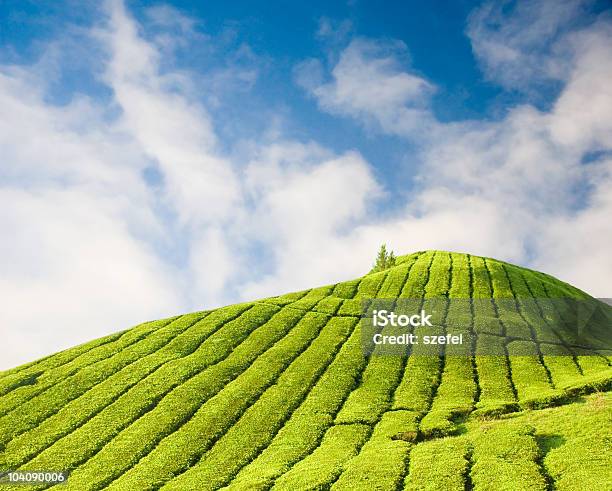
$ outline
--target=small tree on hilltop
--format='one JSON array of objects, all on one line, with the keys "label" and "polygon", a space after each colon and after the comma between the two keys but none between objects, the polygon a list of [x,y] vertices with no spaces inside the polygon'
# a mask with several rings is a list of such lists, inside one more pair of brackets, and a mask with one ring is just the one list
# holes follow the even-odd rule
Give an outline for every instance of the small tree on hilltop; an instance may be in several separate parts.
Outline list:
[{"label": "small tree on hilltop", "polygon": [[375,272],[382,271],[391,267],[395,265],[396,259],[394,255],[393,251],[387,251],[386,244],[382,244],[378,252],[374,266],[371,272]]}]

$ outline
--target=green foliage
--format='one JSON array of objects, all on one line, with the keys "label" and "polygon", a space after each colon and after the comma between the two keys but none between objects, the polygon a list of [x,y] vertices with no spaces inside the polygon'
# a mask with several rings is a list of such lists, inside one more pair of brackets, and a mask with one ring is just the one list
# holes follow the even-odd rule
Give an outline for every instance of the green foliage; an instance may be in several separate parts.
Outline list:
[{"label": "green foliage", "polygon": [[387,271],[381,272],[374,274],[369,275],[363,278],[359,284],[355,299],[359,300],[364,299],[368,299],[376,297],[387,277],[388,273]]},{"label": "green foliage", "polygon": [[546,480],[540,471],[537,461],[540,457],[540,452],[534,434],[534,428],[526,425],[511,424],[483,430],[474,438],[473,463],[470,475],[476,489],[506,490],[510,491],[521,490],[547,490]]},{"label": "green foliage", "polygon": [[361,351],[359,332],[355,330],[340,350],[330,365],[309,393],[304,401],[275,436],[269,446],[262,451],[253,461],[238,473],[230,486],[231,489],[268,489],[275,479],[290,469],[292,465],[304,458],[315,450],[333,421],[345,398],[355,385],[366,361]]},{"label": "green foliage", "polygon": [[125,472],[109,489],[134,489],[134,481],[156,487],[188,467],[188,463],[208,450],[220,431],[242,414],[280,375],[295,357],[299,355],[318,333],[319,324],[311,322],[302,312],[285,308],[232,351],[227,358],[192,379],[194,383],[189,388],[186,383],[178,387],[171,398],[165,398],[152,410],[112,441],[115,445],[107,446],[90,461],[88,466],[75,471],[73,482],[75,489],[94,480],[100,480],[110,467],[107,459],[117,460],[118,455]]},{"label": "green foliage", "polygon": [[[425,413],[429,407],[435,388],[438,378],[438,374],[440,367],[440,358],[432,356],[410,356],[406,368],[405,373],[395,393],[393,409],[406,409],[416,411],[421,413]],[[417,350],[418,346],[414,348]]]},{"label": "green foliage", "polygon": [[[352,489],[610,489],[610,395],[587,395],[612,389],[610,358],[575,346],[558,324],[564,306],[540,301],[556,297],[588,298],[584,293],[549,276],[486,258],[442,251],[426,251],[396,258],[383,247],[373,272],[361,278],[248,303],[148,323],[0,373],[0,469],[61,469],[71,472],[65,490],[100,489],[122,490],[143,489]],[[474,337],[473,356],[458,356],[450,344],[433,357],[421,344],[406,350],[407,356],[364,355],[360,322],[364,299],[398,297],[436,300],[441,307],[432,316],[439,334],[468,330]],[[448,302],[448,299],[483,299],[475,303]],[[530,308],[516,299],[536,299]]]},{"label": "green foliage", "polygon": [[346,299],[350,299],[354,298],[363,279],[359,278],[359,279],[338,283],[335,287],[332,293],[335,297]]},{"label": "green foliage", "polygon": [[410,451],[412,445],[402,440],[383,439],[373,436],[364,445],[358,455],[349,461],[344,467],[343,473],[330,489],[336,491],[345,490],[350,491],[356,489],[373,489],[388,490],[397,489],[404,474],[406,458]]},{"label": "green foliage", "polygon": [[268,444],[287,418],[299,405],[321,373],[333,359],[333,355],[350,333],[356,322],[334,317],[321,331],[322,318],[313,316],[309,320],[314,330],[321,332],[308,348],[290,364],[278,379],[242,416],[216,444],[212,449],[203,456],[197,464],[168,484],[167,489],[187,489],[200,482],[199,489],[214,489],[229,482],[236,472]]},{"label": "green foliage", "polygon": [[473,370],[470,358],[452,356],[447,357],[442,378],[430,410],[421,422],[421,432],[424,437],[443,436],[455,433],[459,429],[452,420],[458,416],[464,416],[470,413],[473,407],[476,385],[473,376]]},{"label": "green foliage", "polygon": [[35,384],[19,386],[0,399],[0,416],[8,413],[16,408],[24,409],[23,405],[38,395],[52,388],[57,391],[56,385],[67,381],[71,377],[85,369],[89,375],[96,374],[109,363],[109,359],[145,338],[157,329],[166,325],[170,322],[166,320],[138,326],[124,333],[113,342],[105,343],[88,350],[66,363],[49,369],[44,368],[48,359],[43,360],[42,374],[37,379]]},{"label": "green foliage", "polygon": [[387,251],[386,244],[382,244],[379,250],[376,258],[375,263],[370,273],[380,272],[390,268],[396,265],[396,258],[393,251]]},{"label": "green foliage", "polygon": [[[159,388],[163,380],[171,380],[179,375],[180,365],[174,361],[190,355],[225,319],[213,320],[207,322],[202,319],[192,326],[193,320],[187,316],[175,322],[175,329],[183,330],[186,325],[190,327],[156,352],[144,357],[100,383],[95,390],[90,390],[67,404],[56,413],[42,422],[35,428],[16,437],[7,445],[7,463],[16,467],[47,447],[57,439],[76,430],[99,412],[101,408],[109,405],[119,397],[123,395],[132,397],[135,401],[149,401],[153,393],[150,380],[157,379]],[[228,314],[233,315],[229,309]]]},{"label": "green foliage", "polygon": [[[97,398],[103,397],[110,403],[115,396],[115,390],[122,391],[122,387],[115,386],[113,377],[115,373],[133,364],[142,364],[142,360],[168,343],[179,333],[195,321],[199,320],[202,315],[191,315],[173,322],[157,330],[150,335],[143,338],[110,357],[91,366],[86,367],[70,377],[57,383],[52,390],[45,390],[23,402],[14,412],[10,412],[0,419],[0,443],[5,444],[11,439],[39,425],[48,417],[63,409],[67,403],[80,396],[95,385],[103,384]],[[125,382],[128,387],[136,383],[137,379]],[[22,411],[29,415],[25,418],[19,415]]]},{"label": "green foliage", "polygon": [[406,460],[413,446],[411,442],[416,438],[418,422],[418,413],[399,410],[384,413],[375,426],[370,437],[360,450],[359,454],[349,461],[345,466],[343,472],[331,489],[336,490],[369,489],[396,489],[400,487],[405,470]]},{"label": "green foliage", "polygon": [[401,357],[385,356],[373,356],[363,373],[360,385],[349,396],[336,419],[336,423],[346,423],[365,422],[369,424],[375,423],[390,406],[393,392],[399,381],[403,367]]},{"label": "green foliage", "polygon": [[361,317],[362,313],[362,300],[356,299],[345,299],[342,303],[341,307],[338,309],[336,314],[339,316],[346,316]]},{"label": "green foliage", "polygon": [[555,488],[561,491],[570,491],[582,489],[612,489],[612,473],[610,463],[610,456],[612,446],[609,429],[612,410],[612,400],[609,393],[605,394],[599,393],[590,397],[578,407],[567,406],[547,410],[529,416],[530,421],[537,429],[536,437],[544,454],[543,463],[544,470],[555,484]]},{"label": "green foliage", "polygon": [[[514,387],[507,357],[498,355],[493,355],[489,356],[475,356],[480,392],[480,397],[476,407],[475,413],[481,416],[497,415],[516,410],[518,406],[514,392]],[[499,342],[501,350],[504,348],[500,338],[492,337],[492,339],[484,342],[490,347],[494,342]],[[482,342],[481,335],[478,342]]]},{"label": "green foliage", "polygon": [[462,491],[468,488],[465,483],[465,478],[468,471],[470,449],[470,441],[466,438],[446,438],[441,440],[428,441],[416,446],[410,454],[409,472],[406,478],[404,490],[413,491],[436,491],[440,490],[455,491]]},{"label": "green foliage", "polygon": [[366,425],[358,424],[335,426],[331,427],[315,451],[292,468],[278,479],[272,489],[277,491],[284,490],[291,491],[299,489],[323,489],[332,482],[339,477],[347,461],[357,455],[358,451],[368,438],[371,429]]},{"label": "green foliage", "polygon": [[335,315],[338,310],[341,306],[344,299],[333,296],[329,296],[320,300],[313,308],[314,311],[330,315]]},{"label": "green foliage", "polygon": [[395,298],[401,296],[402,290],[408,279],[408,275],[412,267],[418,258],[418,255],[411,255],[409,259],[400,265],[393,268],[388,271],[385,277],[385,280],[376,296],[379,298]]}]

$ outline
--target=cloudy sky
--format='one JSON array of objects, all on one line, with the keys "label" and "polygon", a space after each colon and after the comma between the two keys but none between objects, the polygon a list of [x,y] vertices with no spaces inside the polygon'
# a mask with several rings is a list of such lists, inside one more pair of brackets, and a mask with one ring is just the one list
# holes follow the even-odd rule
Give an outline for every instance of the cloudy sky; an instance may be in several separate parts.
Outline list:
[{"label": "cloudy sky", "polygon": [[348,279],[367,272],[380,243],[385,242],[399,254],[433,248],[487,255],[546,271],[597,296],[612,296],[612,10],[606,2],[538,0],[515,3],[429,2],[323,2],[81,2],[39,2],[7,0],[0,8],[0,370],[143,321]]}]

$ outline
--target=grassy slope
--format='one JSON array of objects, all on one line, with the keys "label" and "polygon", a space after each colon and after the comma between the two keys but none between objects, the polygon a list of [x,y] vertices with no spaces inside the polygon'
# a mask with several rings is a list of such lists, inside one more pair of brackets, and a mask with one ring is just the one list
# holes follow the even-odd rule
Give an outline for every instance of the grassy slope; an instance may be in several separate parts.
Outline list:
[{"label": "grassy slope", "polygon": [[612,489],[612,469],[610,462],[612,443],[609,429],[612,422],[612,393],[606,392],[579,398],[571,404],[539,410],[527,410],[506,415],[496,420],[469,420],[462,426],[460,435],[431,440],[417,444],[410,453],[409,472],[405,482],[407,490],[464,490],[466,485],[481,489],[509,490],[520,489],[602,490]]},{"label": "grassy slope", "polygon": [[[268,299],[148,323],[0,373],[0,469],[70,470],[66,489],[280,489],[480,489],[572,489],[610,489],[610,398],[594,395],[584,404],[578,397],[583,393],[609,389],[612,379],[610,360],[602,356],[587,356],[572,347],[543,310],[540,317],[517,308],[512,324],[498,314],[496,303],[482,304],[474,311],[442,313],[449,318],[463,318],[480,342],[498,342],[507,353],[517,344],[505,338],[512,335],[537,346],[538,357],[363,357],[358,319],[362,299],[377,297],[446,298],[589,297],[584,293],[549,276],[486,258],[439,251],[428,251],[400,257],[396,267],[351,281]],[[548,356],[552,348],[571,350],[574,356]]]}]

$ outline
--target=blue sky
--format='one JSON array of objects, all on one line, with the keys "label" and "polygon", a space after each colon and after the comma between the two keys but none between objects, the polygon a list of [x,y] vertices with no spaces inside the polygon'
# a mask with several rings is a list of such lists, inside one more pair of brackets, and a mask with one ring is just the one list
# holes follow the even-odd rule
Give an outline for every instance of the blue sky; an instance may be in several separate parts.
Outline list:
[{"label": "blue sky", "polygon": [[[265,113],[269,109],[287,112],[291,119],[284,130],[288,135],[303,139],[313,139],[339,153],[357,147],[379,171],[379,177],[384,180],[386,175],[400,171],[406,172],[406,162],[407,142],[382,134],[369,134],[352,121],[338,119],[320,112],[307,94],[294,83],[293,70],[298,63],[309,58],[333,58],[351,38],[361,37],[402,42],[406,47],[402,62],[435,84],[438,90],[432,104],[436,117],[445,122],[475,118],[500,118],[510,103],[522,99],[515,93],[508,93],[482,77],[465,32],[467,17],[479,2],[394,2],[383,8],[373,2],[267,2],[263,4],[252,2],[173,2],[172,6],[195,23],[192,28],[209,37],[213,45],[198,50],[187,44],[173,53],[173,64],[198,74],[226,65],[226,57],[241,58],[255,65],[261,64],[247,99],[240,97],[238,104],[234,93],[226,94],[218,113],[220,133],[227,124],[225,139],[230,147],[238,136],[265,131],[268,123]],[[65,32],[79,26],[93,26],[102,14],[103,8],[92,3],[83,9],[79,2],[60,2],[41,6],[40,2],[9,2],[3,9],[2,41],[7,59],[18,64],[35,61],[46,48],[48,42],[61,38]],[[66,102],[79,92],[104,95],[107,90],[92,77],[91,65],[73,60],[64,66],[60,79],[50,94],[57,103]],[[147,16],[148,9],[158,4],[150,2],[129,2],[130,13],[148,29],[142,34],[152,36],[164,29],[152,26]],[[534,103],[547,104],[553,97],[547,94]],[[386,185],[393,185],[395,179],[389,179]],[[411,185],[408,178],[401,186]],[[238,129],[235,120],[243,122]]]},{"label": "blue sky", "polygon": [[400,254],[434,247],[492,256],[547,271],[598,296],[609,296],[612,195],[612,102],[611,15],[606,2],[534,0],[519,2],[387,2],[383,8],[378,2],[109,2],[3,2],[0,9],[0,226],[11,239],[0,246],[1,325],[9,326],[3,356],[7,367],[147,319],[295,290],[353,277],[367,271],[379,243],[386,242]]},{"label": "blue sky", "polygon": [[[498,117],[511,95],[506,94],[495,85],[483,80],[465,33],[466,18],[477,3],[460,1],[451,3],[397,2],[382,8],[374,3],[354,2],[230,2],[175,2],[171,5],[193,22],[193,29],[206,36],[213,45],[198,50],[187,44],[173,52],[173,64],[196,74],[227,65],[226,57],[239,58],[260,68],[246,99],[227,92],[217,112],[218,128],[230,148],[237,137],[265,132],[269,123],[265,113],[271,110],[285,113],[289,116],[284,129],[286,135],[302,139],[313,139],[338,153],[356,148],[377,168],[379,178],[385,180],[388,174],[406,174],[414,159],[407,159],[407,142],[382,134],[369,134],[352,121],[339,119],[320,112],[307,94],[294,83],[293,70],[296,65],[307,58],[333,58],[350,39],[358,36],[404,42],[406,46],[403,62],[435,83],[439,90],[432,104],[437,117],[447,121],[478,117]],[[43,5],[38,2],[8,2],[2,11],[2,38],[5,60],[17,63],[31,63],[40,57],[47,45],[77,27],[91,27],[103,14],[103,8],[93,2],[83,8],[80,2],[55,2]],[[82,60],[73,60],[63,65],[59,80],[48,94],[56,103],[64,103],[80,92],[105,96],[108,89],[92,77],[92,67]],[[159,4],[148,2],[129,2],[130,13],[146,28],[144,35],[153,36],[163,30],[180,35],[177,29],[153,26],[147,16],[148,9]],[[407,177],[397,187],[404,189],[412,183]],[[394,186],[396,179],[387,179],[387,185]]]}]

